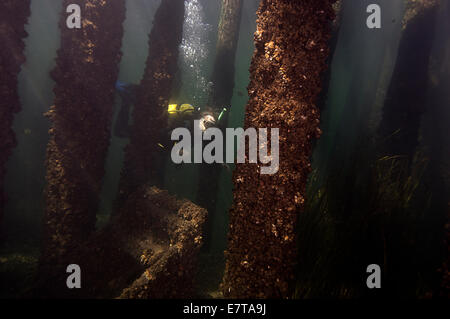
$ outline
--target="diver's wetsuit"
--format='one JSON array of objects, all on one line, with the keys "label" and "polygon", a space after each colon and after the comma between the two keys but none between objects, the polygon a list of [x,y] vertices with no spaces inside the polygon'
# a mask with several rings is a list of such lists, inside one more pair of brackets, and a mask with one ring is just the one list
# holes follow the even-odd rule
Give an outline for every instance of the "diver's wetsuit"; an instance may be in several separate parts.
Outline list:
[{"label": "diver's wetsuit", "polygon": [[[121,138],[130,138],[130,128],[129,121],[131,106],[135,104],[138,85],[125,83],[117,80],[116,89],[121,98],[122,102],[114,127],[114,135]],[[213,112],[210,108],[206,108],[205,112],[198,109],[195,109],[185,114],[181,112],[169,118],[166,129],[161,134],[159,145],[166,146],[173,144],[170,138],[172,130],[178,127],[184,127],[188,129],[192,132],[193,128],[194,120],[203,118],[205,116],[209,115],[213,116]]]},{"label": "diver's wetsuit", "polygon": [[129,138],[130,134],[129,118],[131,106],[135,103],[136,97],[137,85],[133,84],[128,84],[118,81],[117,81],[116,85],[116,89],[121,98],[122,102],[120,110],[115,123],[114,130],[114,134],[118,137],[125,138]]}]

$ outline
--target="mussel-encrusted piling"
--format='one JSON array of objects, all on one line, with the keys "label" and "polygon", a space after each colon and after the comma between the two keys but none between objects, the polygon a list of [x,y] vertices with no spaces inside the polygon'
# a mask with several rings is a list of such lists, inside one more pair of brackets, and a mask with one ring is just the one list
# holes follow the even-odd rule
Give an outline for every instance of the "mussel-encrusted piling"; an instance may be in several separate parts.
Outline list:
[{"label": "mussel-encrusted piling", "polygon": [[429,63],[435,31],[435,23],[439,0],[421,0],[417,1],[407,0],[405,13],[403,21],[403,31],[399,46],[398,54],[390,85],[386,96],[383,114],[379,129],[380,138],[385,142],[381,146],[383,155],[399,155],[406,156],[411,165],[418,143],[419,132],[421,118],[426,109],[427,97]]},{"label": "mussel-encrusted piling", "polygon": [[117,205],[118,209],[122,206],[127,197],[139,187],[147,183],[154,185],[162,186],[164,169],[162,162],[165,158],[166,151],[160,146],[170,137],[166,129],[167,123],[167,108],[174,77],[177,71],[177,64],[179,52],[179,46],[181,42],[184,18],[184,0],[163,0],[155,15],[152,30],[149,36],[149,52],[143,77],[137,95],[137,101],[133,111],[133,121],[130,144],[126,148],[124,166],[121,176]]},{"label": "mussel-encrusted piling", "polygon": [[27,35],[25,28],[30,12],[30,0],[6,0],[0,2],[0,41],[2,45],[0,52],[0,154],[0,226],[3,218],[6,195],[4,189],[5,165],[13,149],[16,145],[16,140],[15,135],[12,129],[13,118],[14,114],[20,111],[20,104],[18,92],[18,82],[17,78],[22,64],[25,60],[24,51],[24,39]]},{"label": "mussel-encrusted piling", "polygon": [[54,90],[55,102],[47,114],[51,121],[50,140],[47,147],[46,174],[47,186],[45,191],[46,205],[44,217],[43,250],[40,262],[40,278],[50,295],[63,296],[58,292],[66,291],[65,272],[67,265],[76,262],[68,258],[70,251],[80,246],[95,229],[97,208],[104,170],[104,164],[110,138],[110,129],[113,111],[115,83],[117,79],[121,54],[120,50],[123,31],[122,23],[125,17],[125,0],[106,1],[98,0],[66,0],[63,5],[64,9],[70,4],[78,4],[81,8],[82,27],[78,29],[69,29],[66,25],[67,16],[64,11],[60,19],[61,41],[55,68],[51,74],[56,83]]},{"label": "mussel-encrusted piling", "polygon": [[238,164],[234,176],[234,200],[230,215],[229,243],[226,253],[226,267],[222,285],[222,290],[225,297],[239,298],[290,297],[294,274],[294,268],[297,260],[296,237],[296,225],[299,211],[304,207],[307,176],[311,169],[310,160],[312,140],[320,136],[319,121],[319,111],[315,104],[321,89],[321,74],[326,68],[326,63],[329,52],[328,44],[331,33],[331,24],[335,17],[332,0],[311,0],[299,1],[277,0],[262,0],[258,12],[257,29],[254,37],[256,49],[250,68],[251,80],[248,88],[249,100],[246,110],[245,127],[266,128],[280,128],[280,160],[279,171],[273,175],[261,175],[258,164]]},{"label": "mussel-encrusted piling", "polygon": [[[211,80],[213,85],[208,104],[218,115],[224,107],[229,108],[221,121],[220,127],[224,129],[227,125],[233,93],[234,88],[235,68],[235,60],[240,28],[241,17],[243,4],[243,0],[223,0],[221,10],[218,28],[218,37],[216,47],[216,55]],[[209,213],[209,229],[207,233],[211,233],[220,175],[221,166],[217,165],[212,165],[203,163],[199,172],[199,178],[197,199],[199,204],[207,209]]]},{"label": "mussel-encrusted piling", "polygon": [[243,0],[223,0],[222,4],[218,30],[218,37],[216,47],[216,55],[211,80],[214,84],[212,90],[209,103],[212,107],[217,108],[229,106],[233,95],[235,71],[235,60],[236,52],[239,36]]}]

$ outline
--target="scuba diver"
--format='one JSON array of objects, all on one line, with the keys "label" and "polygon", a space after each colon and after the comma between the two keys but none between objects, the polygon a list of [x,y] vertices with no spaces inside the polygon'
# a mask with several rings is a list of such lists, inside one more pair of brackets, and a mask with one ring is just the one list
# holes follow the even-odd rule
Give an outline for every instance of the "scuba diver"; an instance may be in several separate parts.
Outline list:
[{"label": "scuba diver", "polygon": [[[169,151],[174,143],[171,139],[171,134],[174,129],[183,127],[193,132],[195,120],[198,120],[198,128],[203,132],[212,127],[217,127],[224,129],[227,116],[224,115],[229,111],[225,107],[220,110],[214,110],[208,107],[203,110],[200,108],[196,108],[192,105],[187,103],[181,104],[169,103],[167,110],[167,123],[165,128],[160,135],[160,141],[157,143],[163,153]],[[114,133],[117,137],[124,138],[129,138],[130,134],[130,127],[129,122],[131,106],[135,104],[138,85],[134,84],[128,84],[117,80],[116,89],[121,98],[122,102],[114,127]],[[225,167],[231,174],[231,168],[225,163],[219,164]]]},{"label": "scuba diver", "polygon": [[[167,110],[168,114],[167,119],[167,129],[169,141],[172,130],[179,127],[184,127],[192,131],[194,127],[193,126],[195,120],[199,120],[199,129],[204,132],[207,128],[220,125],[224,114],[227,112],[227,108],[223,108],[218,115],[210,108],[206,108],[203,110],[196,108],[190,104],[169,104]],[[114,133],[117,137],[126,138],[130,137],[129,114],[130,114],[131,106],[135,104],[138,85],[125,83],[117,80],[116,85],[116,90],[120,96],[122,101],[121,107],[118,114],[114,128]]]},{"label": "scuba diver", "polygon": [[[218,127],[223,129],[224,124],[221,120],[225,118],[224,114],[228,111],[227,108],[223,108],[220,113],[218,112],[214,112],[211,108],[207,108],[203,111],[199,108],[195,109],[191,104],[169,104],[168,109],[168,134],[167,136],[169,140],[168,143],[174,143],[170,139],[171,133],[175,128],[184,127],[192,132],[194,128],[194,121],[198,119],[198,128],[202,133],[211,127]],[[233,172],[227,163],[218,163],[222,166],[230,173]],[[163,148],[165,147],[160,142],[159,146]]]},{"label": "scuba diver", "polygon": [[167,126],[170,132],[174,129],[178,127],[184,127],[192,130],[193,126],[194,120],[199,120],[199,129],[203,132],[210,127],[216,126],[217,123],[213,111],[209,109],[203,111],[199,108],[195,109],[192,105],[188,104],[169,104],[168,109],[168,122]]}]

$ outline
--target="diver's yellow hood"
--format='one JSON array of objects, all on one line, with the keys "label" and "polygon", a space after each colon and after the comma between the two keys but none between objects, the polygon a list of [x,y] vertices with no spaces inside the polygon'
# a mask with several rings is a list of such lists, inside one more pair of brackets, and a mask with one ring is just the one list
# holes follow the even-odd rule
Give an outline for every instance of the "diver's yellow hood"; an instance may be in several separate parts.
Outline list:
[{"label": "diver's yellow hood", "polygon": [[186,114],[191,114],[194,112],[194,108],[192,105],[188,104],[184,104],[180,105],[176,104],[169,104],[168,107],[168,113],[171,114],[181,114],[179,113]]},{"label": "diver's yellow hood", "polygon": [[168,113],[171,114],[175,114],[177,113],[177,109],[178,105],[176,104],[169,104],[168,107]]}]

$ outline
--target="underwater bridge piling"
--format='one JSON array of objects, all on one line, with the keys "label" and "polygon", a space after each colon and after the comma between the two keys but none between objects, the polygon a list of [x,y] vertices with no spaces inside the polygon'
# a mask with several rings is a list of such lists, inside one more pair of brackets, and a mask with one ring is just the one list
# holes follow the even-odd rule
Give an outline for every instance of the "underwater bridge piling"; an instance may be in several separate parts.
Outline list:
[{"label": "underwater bridge piling", "polygon": [[46,206],[44,214],[43,247],[40,263],[40,278],[50,294],[60,291],[66,291],[65,280],[51,280],[57,276],[64,276],[67,265],[77,262],[68,257],[71,250],[80,246],[95,229],[96,217],[106,155],[109,144],[115,89],[121,55],[121,43],[123,32],[122,22],[125,18],[125,0],[106,1],[94,0],[66,0],[63,4],[64,9],[70,4],[78,4],[81,8],[82,27],[78,29],[69,29],[66,25],[66,14],[62,14],[60,22],[61,36],[61,47],[58,51],[55,68],[51,74],[56,83],[54,88],[55,98],[54,104],[46,114],[51,119],[50,138],[47,148],[46,173],[47,186],[45,192]]},{"label": "underwater bridge piling", "polygon": [[257,28],[254,38],[256,48],[250,68],[249,101],[246,109],[245,128],[280,128],[280,165],[278,173],[271,175],[260,175],[258,164],[237,164],[233,178],[235,187],[233,205],[230,211],[230,223],[225,272],[221,288],[226,298],[290,298],[295,265],[297,260],[296,229],[298,214],[304,207],[307,176],[311,169],[310,160],[312,149],[311,142],[321,134],[319,127],[319,110],[316,104],[321,88],[321,74],[326,68],[326,63],[329,52],[328,42],[331,36],[331,24],[335,17],[332,0],[312,0],[298,1],[276,0],[262,0],[258,12]]},{"label": "underwater bridge piling", "polygon": [[[388,262],[385,281],[389,291],[393,287],[403,287],[405,294],[415,289],[415,282],[409,279],[424,272],[419,265],[410,266],[403,276],[393,275],[403,270],[405,262],[411,264],[418,254],[408,251],[408,241],[405,237],[408,232],[426,233],[425,226],[430,229],[437,227],[437,220],[442,218],[447,200],[443,192],[443,178],[436,169],[436,156],[440,147],[436,148],[431,152],[427,151],[423,146],[424,134],[424,117],[432,111],[432,103],[430,103],[430,95],[433,90],[430,79],[430,71],[434,61],[432,56],[435,43],[437,14],[439,10],[439,0],[406,0],[401,35],[396,61],[382,111],[382,117],[378,129],[377,158],[392,157],[394,160],[380,161],[376,169],[376,176],[389,176],[389,172],[396,163],[404,170],[396,176],[388,177],[392,182],[407,185],[409,178],[413,178],[418,183],[421,194],[416,196],[414,203],[410,205],[418,208],[421,202],[427,214],[433,212],[435,222],[421,217],[425,213],[412,207],[401,223],[396,223],[395,218],[391,217],[383,223],[380,230],[388,237],[391,243],[401,244],[402,258],[397,257],[400,252],[391,248],[386,255]],[[389,207],[389,203],[386,199],[382,204],[384,208]],[[436,142],[432,138],[426,144],[431,145]],[[430,253],[428,257],[430,261],[435,257]],[[401,191],[395,195],[401,198]],[[395,211],[395,216],[399,215],[400,211]],[[438,240],[433,244],[442,244]],[[416,174],[422,169],[421,175]],[[423,196],[420,201],[417,196]]]},{"label": "underwater bridge piling", "polygon": [[425,0],[417,1],[407,0],[405,12],[402,24],[403,29],[396,62],[383,110],[383,114],[379,129],[379,136],[386,139],[385,145],[382,146],[384,155],[406,155],[410,166],[418,143],[421,118],[427,107],[428,79],[429,65],[435,32],[435,21],[439,6],[439,0]]},{"label": "underwater bridge piling", "polygon": [[[218,33],[216,47],[216,54],[210,82],[214,83],[209,99],[208,104],[213,110],[219,114],[224,106],[228,108],[224,116],[222,129],[227,126],[234,87],[236,53],[238,44],[243,4],[243,0],[223,0],[222,3],[218,27]],[[207,234],[211,233],[220,178],[221,166],[215,165],[211,165],[203,163],[199,172],[199,176],[197,200],[200,205],[208,210],[209,214],[209,228]]]},{"label": "underwater bridge piling", "polygon": [[240,28],[243,3],[243,0],[223,0],[221,9],[216,46],[216,55],[211,80],[214,84],[211,94],[209,104],[214,108],[218,109],[225,106],[229,106],[233,95],[235,71],[235,60]]},{"label": "underwater bridge piling", "polygon": [[134,107],[132,116],[133,120],[130,142],[125,149],[125,159],[119,185],[119,192],[116,204],[116,209],[120,209],[128,197],[138,188],[147,183],[161,187],[163,183],[163,178],[165,154],[159,145],[168,139],[166,128],[167,122],[167,107],[171,92],[173,82],[178,66],[179,46],[182,40],[185,5],[183,0],[163,0],[155,15],[152,29],[149,38],[149,54],[147,58],[145,71],[137,93],[137,101]]},{"label": "underwater bridge piling", "polygon": [[14,113],[18,113],[21,110],[18,92],[18,76],[21,66],[25,61],[24,49],[25,45],[23,39],[27,37],[27,33],[25,28],[30,12],[30,0],[5,0],[0,2],[0,41],[3,47],[0,53],[0,136],[0,225],[1,227],[4,214],[4,208],[6,201],[6,196],[3,184],[6,172],[5,167],[7,161],[17,143],[15,135],[12,128]]}]

